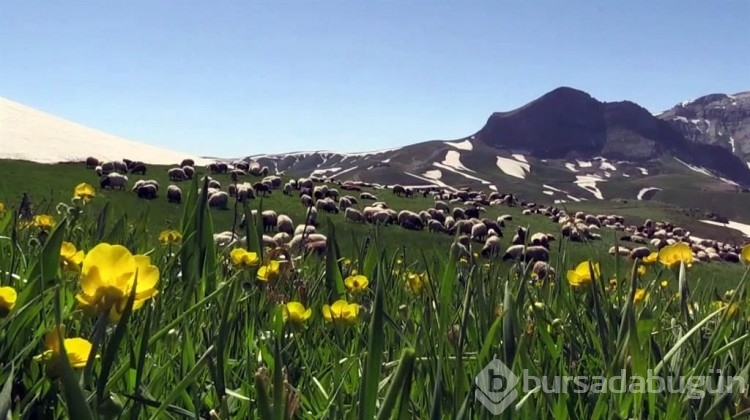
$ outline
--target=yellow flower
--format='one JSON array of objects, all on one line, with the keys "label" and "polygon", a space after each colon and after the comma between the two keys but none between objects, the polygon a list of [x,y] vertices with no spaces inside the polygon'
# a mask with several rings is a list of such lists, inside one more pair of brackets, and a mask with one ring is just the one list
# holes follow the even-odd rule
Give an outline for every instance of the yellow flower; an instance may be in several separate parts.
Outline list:
[{"label": "yellow flower", "polygon": [[76,273],[80,272],[80,265],[84,259],[84,252],[76,249],[75,245],[69,242],[63,241],[60,252],[60,262],[63,270],[64,270]]},{"label": "yellow flower", "polygon": [[235,267],[243,268],[254,267],[258,265],[260,261],[257,253],[253,252],[249,252],[242,248],[235,248],[230,252],[230,256],[231,262]]},{"label": "yellow flower", "polygon": [[310,308],[306,308],[299,302],[289,302],[284,305],[284,309],[283,314],[284,321],[289,321],[293,323],[298,325],[302,324],[312,316],[312,312]]},{"label": "yellow flower", "polygon": [[322,312],[325,320],[329,322],[338,322],[353,323],[357,319],[359,311],[359,305],[352,303],[340,299],[333,303],[333,305],[323,305]]},{"label": "yellow flower", "polygon": [[741,249],[741,260],[746,264],[750,265],[750,245],[747,245]]},{"label": "yellow flower", "polygon": [[262,265],[258,270],[256,276],[258,280],[265,281],[274,280],[280,273],[280,262],[276,260],[270,260],[267,265]]},{"label": "yellow flower", "polygon": [[658,252],[658,261],[671,269],[678,269],[681,262],[684,262],[687,268],[692,267],[693,257],[692,252],[688,244],[682,242],[664,247]]},{"label": "yellow flower", "polygon": [[740,309],[737,303],[728,304],[725,302],[718,300],[712,303],[713,310],[721,309],[728,306],[727,311],[727,316],[731,318],[738,313]]},{"label": "yellow flower", "polygon": [[406,280],[405,284],[407,291],[413,295],[418,295],[422,293],[423,289],[427,286],[429,281],[428,276],[426,272],[422,273],[417,273],[411,272],[406,274]]},{"label": "yellow flower", "polygon": [[14,309],[17,299],[17,293],[15,289],[11,287],[0,287],[0,319],[6,316]]},{"label": "yellow flower", "polygon": [[[89,356],[92,350],[92,343],[83,338],[78,337],[76,338],[67,338],[63,341],[69,362],[74,369],[79,369],[85,367]],[[45,334],[44,342],[45,350],[42,354],[38,355],[33,358],[36,361],[41,361],[48,362],[55,365],[61,352],[59,340],[58,329],[54,328]],[[65,329],[64,325],[59,325],[60,334],[65,334]]]},{"label": "yellow flower", "polygon": [[349,292],[353,294],[357,294],[366,291],[369,282],[366,276],[362,275],[351,275],[345,279],[345,285]]},{"label": "yellow flower", "polygon": [[2,215],[5,211],[5,206],[3,202],[0,202],[0,215]]},{"label": "yellow flower", "polygon": [[669,287],[668,286],[668,282],[667,280],[663,280],[660,282],[660,286],[663,288]]},{"label": "yellow flower", "polygon": [[54,227],[56,223],[53,217],[49,215],[45,214],[35,215],[33,219],[33,224],[38,227],[44,230],[48,230]]},{"label": "yellow flower", "polygon": [[641,277],[645,275],[647,271],[647,267],[644,265],[639,265],[639,267],[637,269],[637,274]]},{"label": "yellow flower", "polygon": [[74,197],[79,198],[86,202],[90,201],[95,195],[95,191],[93,187],[86,183],[80,183],[75,187],[74,192]]},{"label": "yellow flower", "polygon": [[162,244],[166,245],[171,244],[177,244],[182,240],[182,236],[180,232],[173,230],[165,230],[159,233],[159,240]]},{"label": "yellow flower", "polygon": [[464,265],[468,264],[468,260],[464,257],[462,257],[459,259],[459,263],[463,265]]},{"label": "yellow flower", "polygon": [[572,287],[578,287],[582,286],[587,285],[592,282],[592,279],[589,265],[590,262],[593,267],[594,274],[597,278],[600,274],[600,269],[598,263],[594,263],[590,261],[584,261],[579,263],[575,270],[568,270],[567,275],[567,279],[569,283]]},{"label": "yellow flower", "polygon": [[108,313],[110,321],[117,322],[124,310],[136,279],[137,271],[137,282],[133,310],[139,309],[149,299],[159,294],[156,288],[159,281],[159,268],[151,264],[149,256],[141,255],[133,255],[125,246],[101,243],[89,251],[84,258],[80,280],[81,292],[76,295],[77,302],[89,313]]},{"label": "yellow flower", "polygon": [[651,252],[649,255],[642,259],[642,263],[646,265],[650,265],[656,263],[658,260],[658,255],[660,255],[656,252]]},{"label": "yellow flower", "polygon": [[635,294],[633,298],[633,303],[635,303],[636,304],[648,299],[649,295],[645,290],[646,289],[637,288],[635,292]]}]

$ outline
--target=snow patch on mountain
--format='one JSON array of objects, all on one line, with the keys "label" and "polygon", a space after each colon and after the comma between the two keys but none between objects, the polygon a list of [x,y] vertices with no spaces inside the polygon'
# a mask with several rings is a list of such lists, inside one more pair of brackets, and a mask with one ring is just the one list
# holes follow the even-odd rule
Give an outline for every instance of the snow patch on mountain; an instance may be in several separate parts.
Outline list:
[{"label": "snow patch on mountain", "polygon": [[580,175],[576,177],[576,181],[573,182],[580,187],[590,192],[598,199],[602,200],[604,199],[601,190],[597,186],[597,182],[605,182],[605,180],[600,177],[596,175]]},{"label": "snow patch on mountain", "polygon": [[442,142],[445,144],[456,148],[462,150],[471,151],[473,150],[473,146],[471,142],[468,140],[464,140],[466,141],[456,142]]},{"label": "snow patch on mountain", "polygon": [[[461,163],[460,158],[460,153],[456,151],[451,150],[446,153],[445,159],[440,163],[440,165],[449,167],[459,171],[464,170],[462,171],[476,172],[466,167]],[[435,163],[436,167],[439,164]]]},{"label": "snow patch on mountain", "polygon": [[496,164],[501,171],[510,176],[517,177],[515,178],[525,179],[526,175],[530,172],[530,165],[526,163],[519,162],[518,160],[506,158],[497,155],[497,160]]},{"label": "snow patch on mountain", "polygon": [[643,200],[643,198],[645,194],[651,191],[659,191],[663,190],[660,188],[652,187],[649,187],[641,189],[637,195],[637,200]]}]

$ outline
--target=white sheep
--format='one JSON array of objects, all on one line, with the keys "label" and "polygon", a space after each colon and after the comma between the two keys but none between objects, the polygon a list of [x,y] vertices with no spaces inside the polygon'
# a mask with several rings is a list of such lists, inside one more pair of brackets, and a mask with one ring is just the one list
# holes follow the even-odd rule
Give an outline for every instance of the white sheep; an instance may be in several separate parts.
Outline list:
[{"label": "white sheep", "polygon": [[182,198],[182,192],[180,188],[175,185],[169,185],[167,191],[166,195],[167,195],[168,202],[173,203],[180,203]]},{"label": "white sheep", "polygon": [[516,260],[522,259],[527,262],[532,260],[541,261],[549,261],[549,252],[546,248],[539,246],[530,246],[526,247],[526,252],[524,253],[524,245],[512,245],[507,248],[502,260],[507,260],[511,259]]},{"label": "white sheep", "polygon": [[349,220],[355,222],[366,223],[366,220],[364,216],[361,212],[356,209],[349,207],[351,208],[346,208],[345,213],[345,220]]},{"label": "white sheep", "polygon": [[229,198],[228,193],[221,191],[211,194],[208,198],[208,206],[225,210],[229,209],[228,208]]},{"label": "white sheep", "polygon": [[279,232],[286,233],[290,235],[294,232],[294,225],[292,220],[289,216],[284,214],[280,214],[277,218],[276,223],[276,227]]}]

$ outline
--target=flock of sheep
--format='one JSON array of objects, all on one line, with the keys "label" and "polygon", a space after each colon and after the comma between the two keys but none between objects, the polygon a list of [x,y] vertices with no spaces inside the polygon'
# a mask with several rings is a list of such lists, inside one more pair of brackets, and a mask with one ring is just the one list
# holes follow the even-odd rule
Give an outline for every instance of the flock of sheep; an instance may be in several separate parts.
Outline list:
[{"label": "flock of sheep", "polygon": [[[522,215],[543,215],[560,225],[558,235],[574,242],[601,240],[600,229],[610,228],[624,233],[619,240],[635,244],[632,249],[626,246],[612,247],[608,252],[632,258],[642,258],[654,250],[680,241],[690,243],[696,261],[716,261],[739,262],[739,246],[691,237],[690,232],[671,224],[648,220],[640,226],[626,225],[623,217],[618,215],[593,215],[580,212],[569,214],[555,206],[544,206],[518,199],[511,194],[489,193],[467,189],[448,191],[434,187],[415,189],[396,185],[390,187],[351,181],[328,180],[317,178],[301,178],[284,183],[278,175],[268,175],[268,169],[257,162],[238,161],[231,164],[220,162],[211,163],[205,168],[212,174],[229,174],[232,182],[224,192],[220,182],[209,177],[207,196],[209,207],[228,209],[230,197],[243,201],[281,189],[285,196],[297,196],[306,213],[305,220],[296,225],[290,216],[271,210],[263,211],[259,220],[263,224],[265,246],[285,247],[291,251],[325,254],[326,237],[316,232],[318,212],[337,214],[343,212],[345,222],[396,225],[408,230],[423,230],[456,238],[453,245],[463,257],[472,258],[474,241],[482,245],[479,253],[484,257],[500,257],[505,260],[535,261],[533,272],[541,278],[553,269],[548,266],[550,242],[555,240],[555,234],[538,232],[531,235],[522,227],[517,228],[507,248],[502,252],[501,239],[506,223],[513,218],[508,214],[493,219],[482,217],[488,207],[509,206],[522,208]],[[145,175],[147,167],[142,162],[124,161],[101,162],[90,157],[86,162],[87,168],[93,168],[100,177],[100,188],[125,189],[128,183],[127,172]],[[417,193],[434,199],[433,206],[418,212],[393,209],[373,193],[362,191],[363,186],[378,189],[388,188],[396,196],[412,197]],[[193,160],[187,159],[167,171],[170,181],[177,182],[192,179],[196,173]],[[155,180],[138,180],[131,189],[142,199],[155,199],[160,186]],[[232,230],[215,234],[217,244],[227,245],[241,239]],[[167,200],[178,203],[182,200],[182,192],[176,184],[167,187]],[[262,177],[260,181],[252,183],[240,181],[247,175]]]}]

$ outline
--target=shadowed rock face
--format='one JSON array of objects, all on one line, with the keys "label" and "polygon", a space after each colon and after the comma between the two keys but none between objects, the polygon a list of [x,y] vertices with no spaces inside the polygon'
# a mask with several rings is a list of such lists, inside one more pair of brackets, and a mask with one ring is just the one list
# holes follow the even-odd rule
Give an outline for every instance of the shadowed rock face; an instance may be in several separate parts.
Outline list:
[{"label": "shadowed rock face", "polygon": [[686,101],[660,114],[658,118],[668,122],[687,139],[697,143],[717,145],[727,149],[745,161],[750,162],[750,90],[730,95],[724,94],[710,94],[691,101]]},{"label": "shadowed rock face", "polygon": [[665,154],[671,154],[693,164],[706,167],[718,173],[750,185],[750,172],[744,162],[723,147],[710,147],[704,142],[692,142],[669,122],[655,117],[645,109],[629,101],[606,103],[600,102],[584,92],[562,86],[526,105],[513,111],[493,114],[482,129],[475,134],[473,138],[490,146],[522,151],[539,158],[564,159],[574,157],[588,157],[599,156],[636,162],[649,160]]}]

